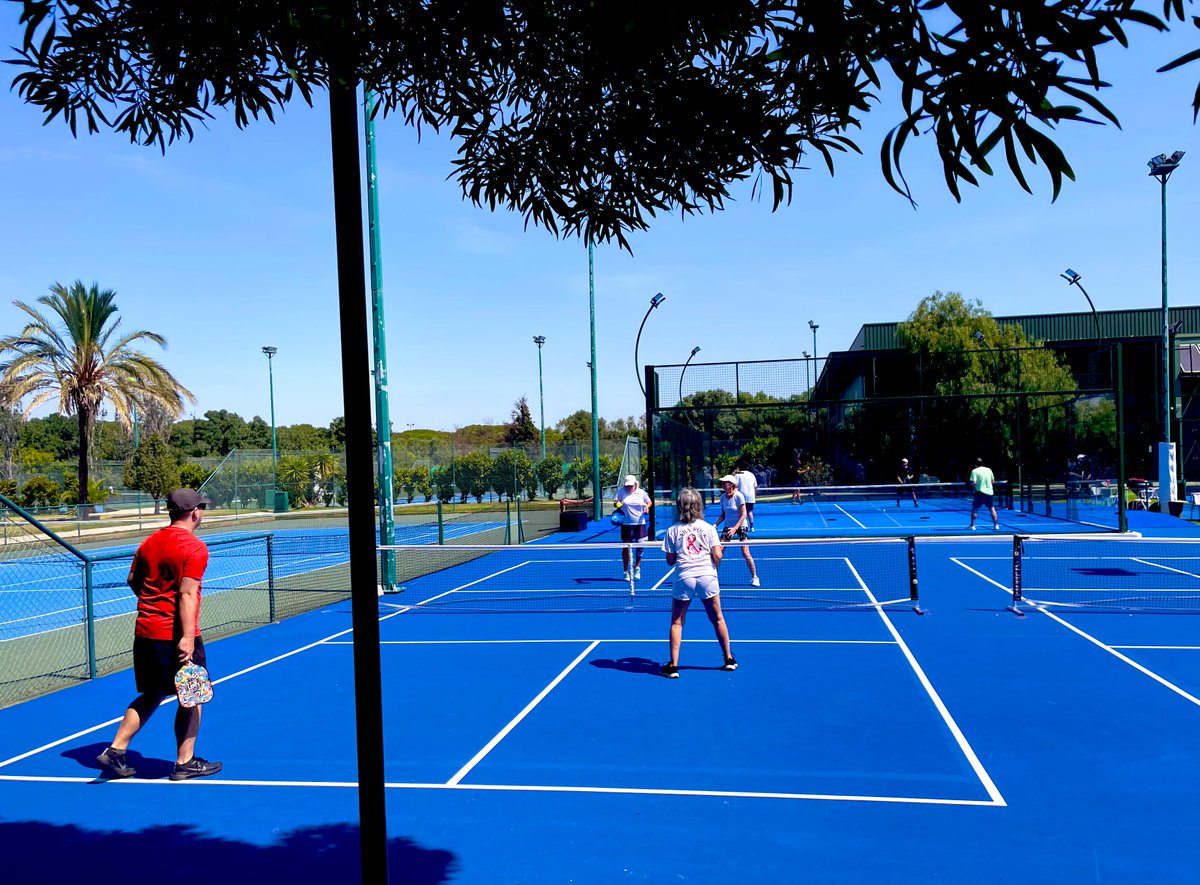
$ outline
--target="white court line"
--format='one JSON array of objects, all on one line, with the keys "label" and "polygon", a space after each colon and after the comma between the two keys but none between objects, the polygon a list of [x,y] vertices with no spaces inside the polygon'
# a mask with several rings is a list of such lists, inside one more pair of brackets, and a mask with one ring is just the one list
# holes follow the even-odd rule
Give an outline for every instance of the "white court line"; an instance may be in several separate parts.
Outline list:
[{"label": "white court line", "polygon": [[[979,807],[1004,807],[1004,803],[987,800],[953,799],[914,797],[739,791],[598,787],[594,786],[385,782],[385,787],[391,789],[609,794],[648,796],[671,796],[864,802]],[[207,779],[182,782],[191,788],[212,787],[286,787],[358,789],[359,783],[344,781],[279,781]],[[22,776],[0,775],[0,781],[81,784],[107,783],[122,789],[168,785],[177,790],[179,785],[166,779],[110,779],[74,777]]]},{"label": "white court line", "polygon": [[465,765],[446,782],[450,785],[457,784],[508,734],[580,663],[599,645],[601,641],[595,640],[562,671],[515,717],[498,733]]},{"label": "white court line", "polygon": [[[1031,604],[1033,608],[1137,670],[1195,705],[1200,706],[1200,699],[1191,694],[1158,674],[1117,651],[1115,646],[1109,646],[1040,605]],[[1012,590],[1002,584],[966,565],[954,557],[950,557],[951,561],[976,575],[985,581],[1012,595]]]},{"label": "white court line", "polygon": [[[468,640],[382,640],[380,645],[480,645],[497,644],[501,645],[514,644],[526,645],[531,644],[575,644],[594,641],[590,639],[490,639]],[[817,639],[813,640],[771,639],[739,639],[737,644],[802,644],[895,645],[893,640],[837,640]],[[645,643],[662,644],[662,638],[637,638],[619,637],[615,638],[594,640],[603,643]],[[684,639],[680,640],[685,643],[716,643],[715,639]],[[324,645],[335,646],[353,646],[351,641],[326,641]]]},{"label": "white court line", "polygon": [[[881,607],[876,606],[876,611],[888,631],[893,637],[959,746],[964,755],[992,800],[993,804],[1002,805],[1007,804],[958,725],[913,654]],[[863,590],[874,603],[875,597],[848,558],[847,565],[852,570],[862,586]]]},{"label": "white court line", "polygon": [[1137,650],[1141,649],[1148,650],[1191,650],[1193,651],[1200,650],[1200,646],[1184,645],[1112,645],[1111,647],[1117,649]]},{"label": "white court line", "polygon": [[[331,635],[327,637],[212,681],[213,685],[217,685],[305,651],[352,632],[351,628]],[[30,757],[101,729],[120,722],[123,717],[122,716],[111,719],[6,760],[0,761],[0,768]],[[163,706],[175,702],[175,697],[167,697],[158,706]]]},{"label": "white court line", "polygon": [[839,511],[843,513],[857,525],[861,528],[866,529],[867,527],[850,513],[844,509],[843,505],[835,505]]},{"label": "white court line", "polygon": [[1129,557],[1130,560],[1145,565],[1150,566],[1194,578],[1200,578],[1200,576],[1191,571],[1179,569],[1163,564],[1135,557]]}]

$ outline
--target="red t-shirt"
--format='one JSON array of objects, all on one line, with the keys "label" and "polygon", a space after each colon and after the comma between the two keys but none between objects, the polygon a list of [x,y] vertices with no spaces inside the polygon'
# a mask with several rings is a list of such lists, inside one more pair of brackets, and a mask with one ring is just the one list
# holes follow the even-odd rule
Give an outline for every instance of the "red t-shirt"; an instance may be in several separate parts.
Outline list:
[{"label": "red t-shirt", "polygon": [[[135,636],[164,640],[176,640],[182,635],[182,630],[176,630],[177,612],[181,582],[185,577],[201,581],[208,562],[208,549],[202,541],[185,528],[169,526],[155,532],[140,545],[134,557],[132,569],[132,587],[138,598]],[[197,607],[195,636],[199,636],[199,603]]]}]

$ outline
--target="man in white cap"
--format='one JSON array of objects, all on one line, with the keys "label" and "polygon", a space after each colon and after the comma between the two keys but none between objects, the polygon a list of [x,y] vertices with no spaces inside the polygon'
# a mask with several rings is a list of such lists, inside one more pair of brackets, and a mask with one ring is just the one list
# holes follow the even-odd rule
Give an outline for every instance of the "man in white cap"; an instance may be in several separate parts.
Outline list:
[{"label": "man in white cap", "polygon": [[901,497],[905,492],[905,486],[909,486],[907,490],[911,497],[915,508],[919,506],[917,500],[915,488],[911,487],[916,482],[916,478],[911,469],[907,458],[902,458],[898,470],[897,479],[898,483],[897,494],[897,508],[901,503]]},{"label": "man in white cap", "polygon": [[[640,488],[636,477],[631,474],[625,477],[623,487],[619,489],[614,500],[615,507],[623,514],[623,521],[620,527],[622,542],[626,544],[637,544],[648,536],[648,511],[654,504],[649,495]],[[628,545],[622,549],[622,559],[624,571],[623,580],[630,581],[630,551]],[[642,546],[637,546],[633,564],[633,579],[640,579],[640,565],[643,553]]]}]

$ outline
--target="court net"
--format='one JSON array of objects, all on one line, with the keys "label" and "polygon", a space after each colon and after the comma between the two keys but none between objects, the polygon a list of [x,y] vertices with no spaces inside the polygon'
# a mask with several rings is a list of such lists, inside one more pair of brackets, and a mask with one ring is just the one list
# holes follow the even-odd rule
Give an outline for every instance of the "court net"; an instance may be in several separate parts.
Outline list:
[{"label": "court net", "polygon": [[1043,607],[1048,610],[1200,612],[1200,539],[1150,539],[1115,535],[1077,536],[1015,536],[1013,550],[1013,607]]},{"label": "court net", "polygon": [[[393,552],[400,595],[387,599],[416,611],[489,612],[629,611],[638,610],[669,611],[675,573],[657,542],[643,545],[603,544],[571,544],[513,547],[483,545],[443,547],[397,545],[381,548]],[[839,538],[726,544],[719,574],[722,608],[749,610],[845,609],[908,606],[919,611],[914,538]],[[754,560],[760,585],[754,588],[742,548],[748,547]],[[632,566],[640,549],[641,565],[626,575],[622,552],[629,552]]]},{"label": "court net", "polygon": [[[893,484],[824,486],[761,487],[757,490],[755,509],[780,510],[790,508],[854,512],[879,512],[913,508],[941,511],[971,512],[975,489],[970,484],[961,482],[934,482],[905,485]],[[1011,509],[1013,501],[1012,489],[1007,481],[999,481],[994,484],[993,504],[998,508]],[[709,502],[715,502],[721,495],[721,489],[710,489],[707,493]]]}]

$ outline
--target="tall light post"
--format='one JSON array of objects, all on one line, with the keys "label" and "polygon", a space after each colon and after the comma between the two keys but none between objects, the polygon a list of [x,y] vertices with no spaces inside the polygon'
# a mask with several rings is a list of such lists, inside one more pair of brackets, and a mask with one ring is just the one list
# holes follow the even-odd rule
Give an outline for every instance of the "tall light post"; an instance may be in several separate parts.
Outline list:
[{"label": "tall light post", "polygon": [[1179,164],[1184,155],[1184,151],[1175,151],[1171,155],[1161,154],[1148,161],[1149,175],[1159,180],[1161,188],[1162,340],[1163,381],[1162,394],[1163,440],[1159,454],[1159,490],[1160,502],[1174,500],[1176,495],[1174,461],[1171,443],[1171,401],[1172,397],[1171,376],[1170,329],[1168,299],[1167,218],[1166,196],[1168,180]]},{"label": "tall light post", "polygon": [[261,351],[268,357],[270,393],[270,407],[272,438],[272,510],[274,506],[274,494],[277,487],[277,447],[273,391],[273,357],[279,349],[272,346],[264,346]]},{"label": "tall light post", "polygon": [[650,300],[650,304],[644,316],[639,328],[635,342],[635,372],[643,397],[645,396],[645,390],[641,367],[639,362],[638,353],[642,331],[651,312],[659,306],[666,300],[666,296],[661,293],[656,293]]},{"label": "tall light post", "polygon": [[811,400],[811,393],[812,387],[810,363],[809,362],[810,354],[806,351],[801,351],[805,361],[806,379],[806,386]]},{"label": "tall light post", "polygon": [[689,364],[695,356],[702,349],[698,346],[695,346],[691,351],[681,371],[679,385],[679,401],[682,405],[683,397],[683,379]]},{"label": "tall light post", "polygon": [[542,366],[542,347],[546,340],[545,336],[537,335],[532,338],[538,349],[539,385],[540,418],[541,422],[541,460],[545,462],[546,456],[545,427],[544,412],[544,396]]},{"label": "tall light post", "polygon": [[1097,345],[1100,346],[1102,342],[1099,322],[1095,307],[1081,281],[1082,279],[1081,275],[1069,268],[1059,275],[1067,281],[1069,285],[1077,286],[1086,298],[1092,313],[1096,333]]},{"label": "tall light post", "polygon": [[602,518],[603,512],[600,483],[598,394],[597,379],[597,357],[595,311],[594,262],[594,245],[589,235],[588,242],[589,295],[590,323],[590,357],[589,365],[591,389],[592,478],[593,492],[593,517],[597,522]]},{"label": "tall light post", "polygon": [[812,331],[813,335],[813,358],[816,359],[818,355],[817,344],[817,338],[816,334],[819,327],[820,326],[810,319],[808,325]]}]

